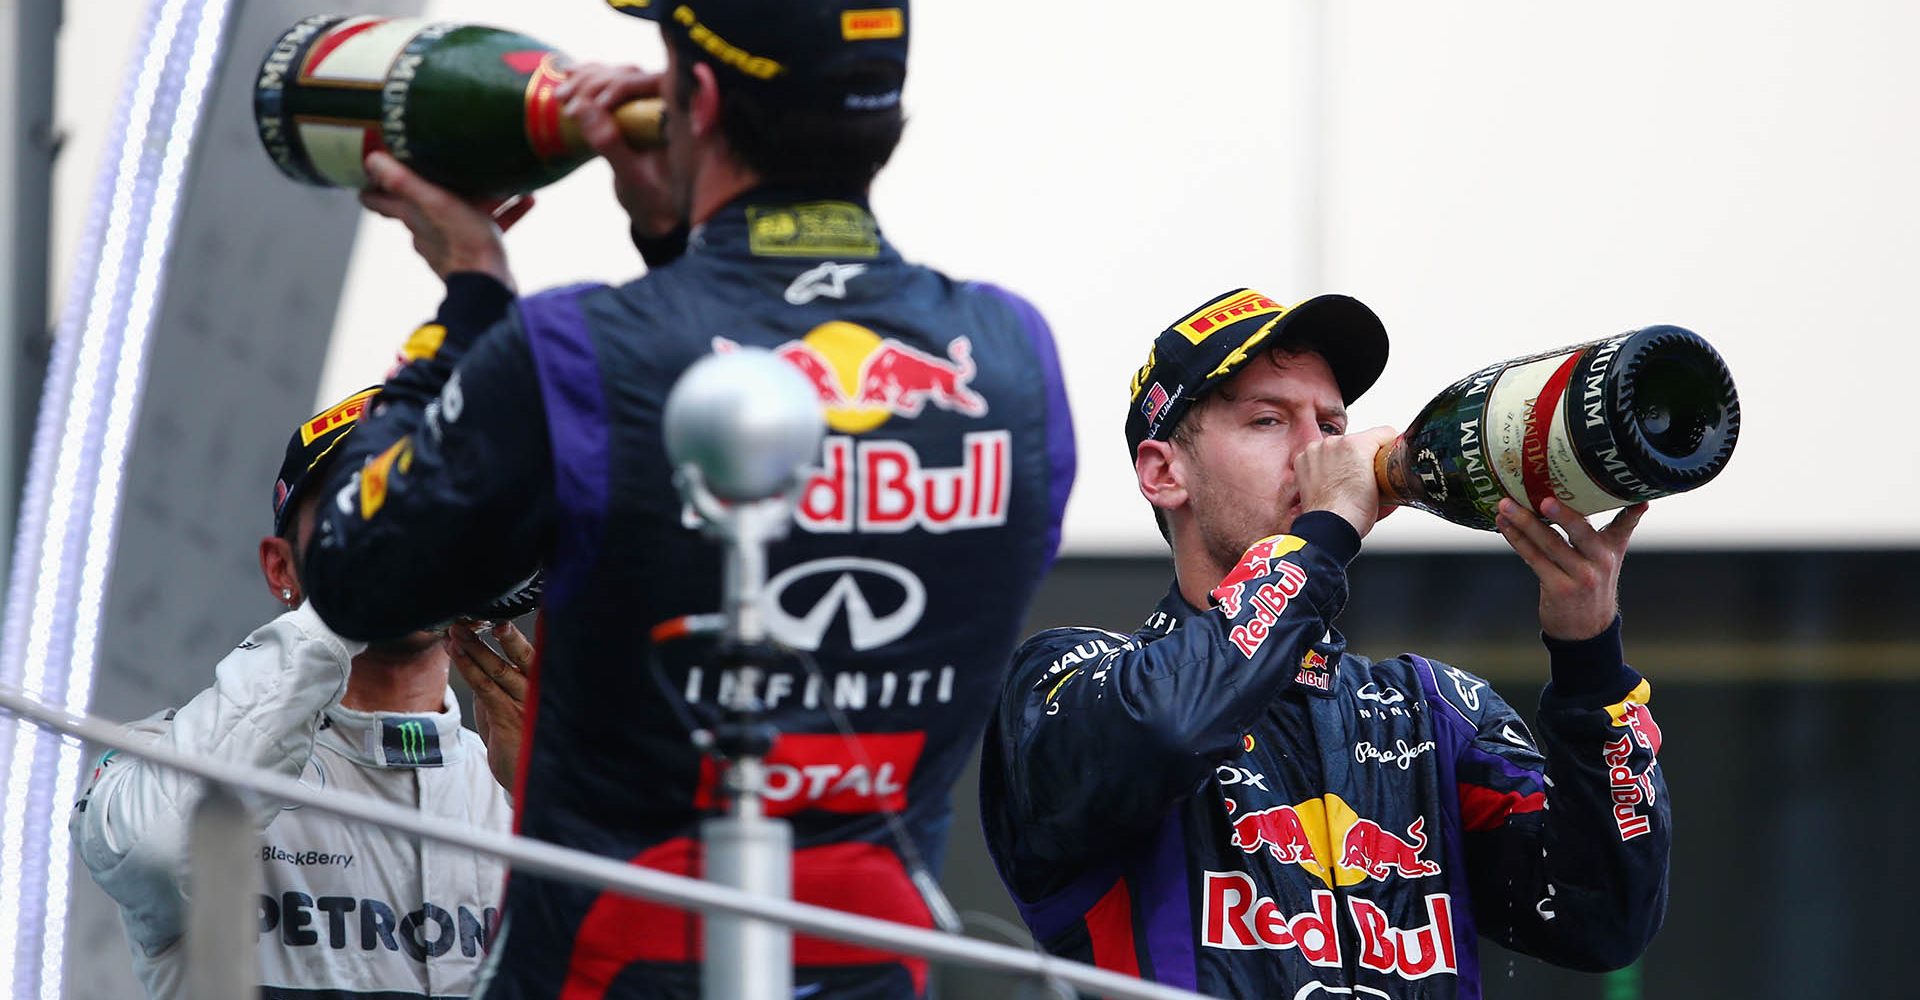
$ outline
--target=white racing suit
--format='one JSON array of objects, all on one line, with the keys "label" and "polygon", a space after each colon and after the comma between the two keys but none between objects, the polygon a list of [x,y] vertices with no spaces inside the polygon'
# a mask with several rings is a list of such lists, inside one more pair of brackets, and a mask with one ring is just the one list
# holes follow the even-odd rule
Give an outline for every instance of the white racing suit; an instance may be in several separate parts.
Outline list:
[{"label": "white racing suit", "polygon": [[[256,951],[264,1000],[327,1000],[465,997],[494,937],[505,866],[494,860],[306,809],[243,797],[261,839],[262,890]],[[128,726],[138,736],[182,753],[209,756],[297,778],[306,784],[406,805],[449,824],[505,831],[511,828],[511,803],[490,772],[483,742],[461,722],[450,690],[441,713],[426,715],[348,710],[339,705],[352,657],[365,647],[336,636],[304,605],[260,627],[219,663],[214,684],[180,708]],[[74,842],[97,883],[120,904],[138,976],[153,998],[183,997],[187,978],[182,937],[186,922],[187,832],[202,786],[197,778],[112,752],[104,756],[69,820]]]}]

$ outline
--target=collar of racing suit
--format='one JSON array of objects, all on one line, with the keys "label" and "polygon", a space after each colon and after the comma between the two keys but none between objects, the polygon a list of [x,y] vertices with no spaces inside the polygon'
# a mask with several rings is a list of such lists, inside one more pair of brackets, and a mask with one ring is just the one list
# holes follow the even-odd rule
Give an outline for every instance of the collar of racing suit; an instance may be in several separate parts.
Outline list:
[{"label": "collar of racing suit", "polygon": [[752,256],[769,256],[831,258],[853,261],[864,259],[897,259],[897,254],[880,231],[865,193],[838,193],[765,184],[738,195],[689,232],[689,251],[727,251],[745,247]]},{"label": "collar of racing suit", "polygon": [[462,750],[460,709],[450,687],[443,695],[443,710],[438,713],[408,713],[353,710],[335,703],[326,709],[321,736],[341,752],[364,766],[394,768],[436,767],[458,760]]},{"label": "collar of racing suit", "polygon": [[[1324,636],[1310,647],[1300,662],[1288,690],[1329,699],[1339,690],[1338,680],[1346,647],[1344,635],[1336,628],[1329,626]],[[1148,617],[1136,634],[1144,641],[1150,642],[1167,636],[1186,619],[1203,613],[1184,599],[1177,578],[1169,585],[1168,593]]]}]

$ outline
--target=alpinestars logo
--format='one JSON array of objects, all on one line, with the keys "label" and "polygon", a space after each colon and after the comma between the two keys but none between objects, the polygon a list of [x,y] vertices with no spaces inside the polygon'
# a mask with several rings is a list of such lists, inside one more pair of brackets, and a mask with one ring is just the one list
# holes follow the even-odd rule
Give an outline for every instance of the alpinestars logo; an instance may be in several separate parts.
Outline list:
[{"label": "alpinestars logo", "polygon": [[798,275],[784,292],[785,301],[793,305],[805,305],[821,297],[844,299],[848,296],[847,282],[867,271],[867,265],[859,263],[845,264],[827,261]]},{"label": "alpinestars logo", "polygon": [[382,746],[386,763],[390,766],[439,766],[442,761],[437,727],[428,719],[382,719]]}]

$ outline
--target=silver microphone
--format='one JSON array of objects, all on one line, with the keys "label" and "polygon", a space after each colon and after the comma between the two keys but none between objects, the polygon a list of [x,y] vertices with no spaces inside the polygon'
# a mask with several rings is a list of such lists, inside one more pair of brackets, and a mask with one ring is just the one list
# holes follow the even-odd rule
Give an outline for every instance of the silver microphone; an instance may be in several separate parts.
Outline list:
[{"label": "silver microphone", "polygon": [[675,384],[665,402],[664,427],[666,449],[675,470],[697,469],[701,483],[719,500],[736,504],[778,497],[796,488],[807,468],[818,460],[825,430],[820,401],[813,387],[792,366],[767,350],[741,347],[728,353],[709,355],[691,366]]}]

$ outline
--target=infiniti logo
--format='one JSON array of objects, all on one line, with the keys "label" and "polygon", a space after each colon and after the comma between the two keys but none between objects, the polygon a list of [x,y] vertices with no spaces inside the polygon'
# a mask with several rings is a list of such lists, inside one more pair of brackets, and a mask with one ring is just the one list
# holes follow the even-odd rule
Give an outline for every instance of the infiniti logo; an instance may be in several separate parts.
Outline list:
[{"label": "infiniti logo", "polygon": [[[767,582],[764,612],[771,634],[783,644],[805,651],[817,651],[834,620],[844,614],[851,647],[858,652],[878,648],[905,636],[919,621],[925,609],[925,587],[918,577],[903,567],[883,561],[853,557],[836,557],[803,563],[784,570]],[[785,606],[785,593],[803,580],[837,574],[832,583],[804,614],[797,616]],[[876,615],[868,595],[878,576],[905,592],[898,608],[884,615]]]}]

